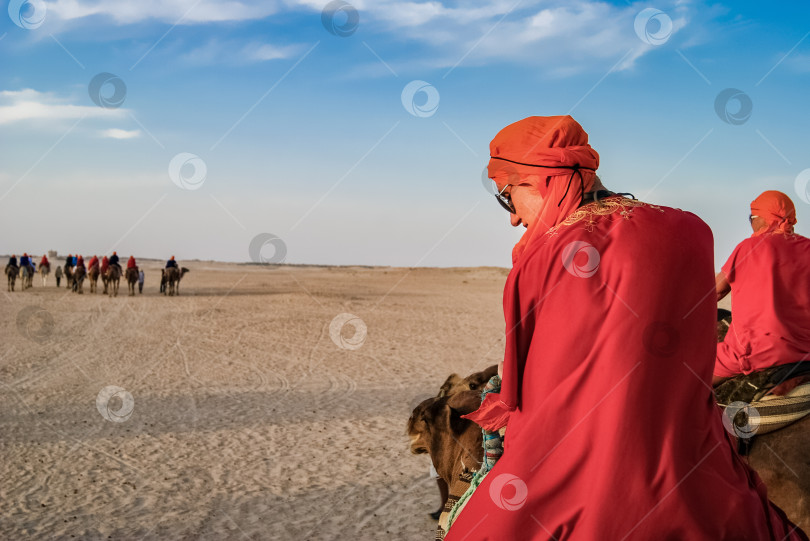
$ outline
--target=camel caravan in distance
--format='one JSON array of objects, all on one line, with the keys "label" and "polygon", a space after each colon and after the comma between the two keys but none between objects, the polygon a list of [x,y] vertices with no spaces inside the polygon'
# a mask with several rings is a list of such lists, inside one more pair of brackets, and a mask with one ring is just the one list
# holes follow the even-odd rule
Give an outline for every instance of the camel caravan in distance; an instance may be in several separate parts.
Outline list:
[{"label": "camel caravan in distance", "polygon": [[[89,279],[90,293],[98,293],[98,280],[101,279],[103,286],[102,294],[117,297],[120,284],[122,278],[126,280],[129,296],[136,296],[136,286],[139,293],[143,294],[144,274],[137,265],[123,269],[119,263],[109,264],[102,273],[99,261],[95,256],[86,268],[81,260],[81,256],[68,255],[64,264],[55,266],[54,276],[57,288],[61,287],[62,279],[67,289],[78,294],[84,294],[84,281]],[[4,269],[7,279],[7,288],[9,292],[14,292],[19,278],[23,290],[33,287],[33,279],[36,268],[31,258],[27,264],[18,264],[16,256],[12,256]],[[179,295],[179,284],[183,276],[191,270],[185,267],[177,267],[173,256],[169,263],[173,264],[161,270],[160,293],[171,296]],[[43,287],[47,286],[47,278],[51,271],[51,264],[44,255],[39,270]],[[52,251],[49,256],[55,259],[57,253]]]},{"label": "camel caravan in distance", "polygon": [[[810,366],[800,363],[793,363],[725,380],[714,389],[718,404],[724,410],[723,421],[738,446],[738,450],[767,486],[769,499],[782,509],[799,528],[810,532],[810,463],[807,459],[807,450],[810,445]],[[429,454],[436,471],[449,490],[439,518],[436,539],[443,539],[451,523],[469,499],[468,490],[474,475],[484,463],[484,434],[480,426],[461,417],[478,409],[482,400],[482,390],[493,377],[497,381],[497,366],[493,366],[464,378],[452,373],[441,387],[437,396],[425,400],[415,407],[407,423],[406,432],[409,436],[411,454]],[[731,320],[731,312],[718,309],[718,342],[723,340]],[[508,438],[507,430],[501,434],[504,439]]]}]

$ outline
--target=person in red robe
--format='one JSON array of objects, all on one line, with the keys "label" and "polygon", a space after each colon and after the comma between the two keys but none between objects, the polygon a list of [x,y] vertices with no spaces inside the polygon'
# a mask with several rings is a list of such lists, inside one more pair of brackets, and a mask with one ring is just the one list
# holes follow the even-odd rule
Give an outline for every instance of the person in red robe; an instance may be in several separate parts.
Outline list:
[{"label": "person in red robe", "polygon": [[765,485],[738,455],[724,426],[710,386],[714,362],[716,305],[714,295],[713,240],[710,228],[693,213],[640,202],[610,193],[597,202],[602,186],[596,174],[599,158],[582,127],[572,117],[530,117],[504,128],[490,144],[489,176],[496,182],[501,203],[512,212],[511,224],[528,228],[513,252],[513,265],[504,289],[506,336],[500,393],[489,393],[478,410],[466,416],[490,431],[506,426],[503,455],[482,481],[448,531],[446,540],[653,540],[728,541],[773,539],[808,540],[769,499]]},{"label": "person in red robe", "polygon": [[795,207],[788,195],[778,191],[765,191],[751,203],[750,223],[754,233],[737,246],[716,277],[716,287],[718,301],[732,291],[732,321],[724,341],[718,344],[716,362],[714,370],[715,382],[740,374],[746,374],[770,367],[807,360],[810,356],[810,240],[794,232],[794,226],[797,221]]},{"label": "person in red robe", "polygon": [[133,268],[137,269],[136,261],[134,257],[134,256],[131,255],[128,260],[127,263],[127,269]]},{"label": "person in red robe", "polygon": [[47,257],[48,256],[44,254],[41,259],[40,264],[39,263],[40,268],[44,268],[45,267],[50,268],[50,263]]},{"label": "person in red robe", "polygon": [[98,266],[99,265],[99,261],[96,255],[94,255],[91,259],[87,265],[87,267],[88,271],[92,270],[94,266]]},{"label": "person in red robe", "polygon": [[109,261],[107,256],[106,255],[102,257],[100,271],[103,275],[107,270],[109,265]]}]

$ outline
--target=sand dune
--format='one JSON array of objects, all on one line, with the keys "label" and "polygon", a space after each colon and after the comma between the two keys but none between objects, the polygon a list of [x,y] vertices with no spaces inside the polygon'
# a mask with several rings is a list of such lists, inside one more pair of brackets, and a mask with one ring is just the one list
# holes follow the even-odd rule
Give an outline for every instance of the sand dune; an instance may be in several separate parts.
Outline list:
[{"label": "sand dune", "polygon": [[[3,341],[0,365],[0,538],[167,539],[430,539],[435,524],[426,515],[438,506],[438,491],[427,475],[428,459],[410,455],[403,426],[418,399],[432,393],[450,371],[470,372],[497,362],[502,354],[503,320],[500,305],[505,269],[417,269],[262,266],[182,261],[192,271],[182,280],[181,296],[172,298],[158,294],[159,263],[147,261],[145,294],[131,298],[123,285],[117,299],[92,294],[76,295],[52,285],[6,294],[0,310]],[[342,313],[357,315],[368,328],[364,341],[347,324],[333,342],[329,324]],[[97,409],[98,393],[111,385],[124,389]],[[128,413],[126,392],[135,406]]]}]

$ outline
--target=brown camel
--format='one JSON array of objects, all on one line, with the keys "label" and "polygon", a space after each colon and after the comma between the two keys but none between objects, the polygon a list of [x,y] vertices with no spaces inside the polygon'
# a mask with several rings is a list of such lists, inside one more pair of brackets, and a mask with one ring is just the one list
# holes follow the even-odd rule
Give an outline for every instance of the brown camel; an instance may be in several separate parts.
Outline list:
[{"label": "brown camel", "polygon": [[[755,436],[747,441],[747,459],[751,467],[755,469],[768,488],[768,496],[776,505],[780,507],[795,524],[805,531],[810,531],[810,460],[807,450],[810,446],[810,416],[806,416],[792,424],[772,432]],[[718,310],[718,342],[723,340],[731,322],[731,313],[726,310]],[[723,383],[715,387],[719,394],[724,391]],[[789,379],[783,383],[789,385],[796,382]],[[797,381],[803,381],[806,376],[801,376]]]},{"label": "brown camel", "polygon": [[97,293],[97,286],[100,273],[98,265],[93,265],[87,273],[87,278],[90,284],[90,293]]},{"label": "brown camel", "polygon": [[[497,374],[497,365],[493,365],[482,371],[473,373],[464,378],[454,373],[447,378],[440,388],[437,398],[450,398],[460,393],[473,390],[477,393],[484,387],[491,377]],[[441,505],[439,511],[430,514],[435,519],[441,519],[439,524],[446,523],[446,512],[450,510],[460,495],[464,493],[469,485],[469,479],[454,479],[451,487],[440,474],[437,483],[440,491]],[[413,428],[413,424],[409,421],[409,433],[412,438],[417,435],[410,432]],[[480,461],[480,453],[476,459]],[[434,466],[438,471],[438,467],[434,462]],[[440,516],[444,512],[444,519]],[[426,404],[430,399],[422,404]],[[450,494],[451,488],[453,492]]]},{"label": "brown camel", "polygon": [[15,288],[16,280],[18,275],[19,269],[16,265],[7,265],[5,268],[5,272],[7,276],[8,284],[8,291],[13,292]]},{"label": "brown camel", "polygon": [[138,281],[138,277],[139,273],[138,267],[126,268],[125,276],[128,286],[130,296],[135,296],[135,288]]},{"label": "brown camel", "polygon": [[79,294],[83,294],[83,283],[87,274],[85,267],[80,266],[73,269],[72,280],[72,291]]},{"label": "brown camel", "polygon": [[441,539],[446,529],[449,512],[458,500],[468,489],[474,473],[480,468],[483,457],[482,432],[478,425],[460,417],[475,410],[479,407],[481,400],[480,392],[476,390],[465,390],[449,396],[433,397],[422,402],[415,408],[407,423],[407,432],[410,438],[410,447],[412,454],[428,453],[440,478],[449,485],[449,495],[440,518],[437,533]]},{"label": "brown camel", "polygon": [[66,288],[71,290],[73,283],[73,267],[69,266],[70,265],[64,264],[63,271],[66,282]]},{"label": "brown camel", "polygon": [[189,272],[188,268],[183,267],[179,269],[176,267],[171,267],[163,269],[163,273],[161,281],[161,287],[164,294],[168,294],[170,296],[179,295],[179,284],[185,273]]},{"label": "brown camel", "polygon": [[113,296],[117,297],[120,282],[121,274],[121,269],[119,265],[109,265],[105,276],[107,283],[105,288],[105,292],[108,291],[109,292],[109,296],[114,297]]},{"label": "brown camel", "polygon": [[30,265],[21,266],[19,270],[23,290],[33,287],[33,277],[35,272],[33,266],[29,264]]}]

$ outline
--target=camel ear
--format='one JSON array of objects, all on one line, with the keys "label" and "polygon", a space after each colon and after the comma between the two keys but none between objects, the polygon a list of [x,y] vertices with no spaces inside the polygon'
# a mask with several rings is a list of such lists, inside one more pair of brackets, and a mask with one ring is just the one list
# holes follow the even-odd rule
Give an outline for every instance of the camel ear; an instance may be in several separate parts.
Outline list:
[{"label": "camel ear", "polygon": [[461,383],[464,380],[458,374],[454,373],[447,378],[440,388],[438,396],[441,397],[446,396],[449,391],[455,386]]}]

